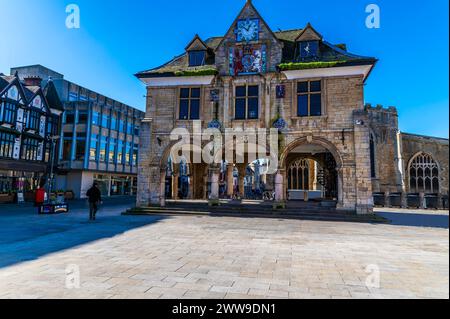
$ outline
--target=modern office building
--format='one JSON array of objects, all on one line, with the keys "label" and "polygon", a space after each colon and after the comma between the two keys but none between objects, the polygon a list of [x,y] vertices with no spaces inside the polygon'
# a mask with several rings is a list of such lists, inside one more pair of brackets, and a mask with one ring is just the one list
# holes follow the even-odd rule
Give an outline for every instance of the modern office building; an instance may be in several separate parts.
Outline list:
[{"label": "modern office building", "polygon": [[16,193],[32,199],[34,190],[45,183],[49,177],[52,154],[56,154],[56,146],[52,144],[57,142],[52,138],[59,135],[60,117],[63,113],[63,105],[59,99],[53,82],[48,80],[42,88],[38,78],[26,78],[20,81],[18,75],[6,76],[0,73],[0,202],[9,202],[15,199]]},{"label": "modern office building", "polygon": [[94,181],[98,183],[104,196],[125,195],[132,195],[136,193],[137,183],[137,160],[138,156],[140,123],[144,116],[143,112],[93,91],[66,80],[63,75],[40,65],[13,68],[10,72],[18,74],[20,78],[32,76],[42,78],[43,86],[51,78],[64,105],[65,110],[62,121],[61,140],[59,151],[59,161],[56,188],[74,192],[76,198],[84,198],[86,192],[92,185]]}]

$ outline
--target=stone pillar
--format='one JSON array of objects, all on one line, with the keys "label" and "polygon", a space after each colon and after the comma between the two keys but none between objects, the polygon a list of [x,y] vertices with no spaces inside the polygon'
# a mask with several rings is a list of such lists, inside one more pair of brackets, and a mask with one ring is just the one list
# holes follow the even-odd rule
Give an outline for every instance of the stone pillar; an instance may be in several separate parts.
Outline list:
[{"label": "stone pillar", "polygon": [[217,206],[220,204],[219,195],[219,185],[220,173],[219,169],[215,168],[211,168],[210,170],[211,182],[211,193],[209,199],[209,206]]},{"label": "stone pillar", "polygon": [[401,133],[398,129],[395,133],[394,143],[395,151],[395,163],[396,181],[398,192],[402,192],[402,193],[406,191],[406,188],[404,176],[404,171],[402,153],[402,138]]},{"label": "stone pillar", "polygon": [[354,147],[355,157],[356,197],[356,206],[355,206],[357,214],[373,214],[373,200],[372,183],[370,167],[371,167],[370,160],[370,134],[368,126],[369,122],[369,119],[366,112],[357,110],[353,113],[354,117]]},{"label": "stone pillar", "polygon": [[425,194],[424,192],[420,192],[419,195],[419,205],[420,209],[426,209],[427,207],[426,205]]},{"label": "stone pillar", "polygon": [[161,207],[165,207],[166,205],[165,193],[166,185],[166,170],[164,169],[160,169],[160,181],[159,200],[159,204]]},{"label": "stone pillar", "polygon": [[238,166],[239,178],[239,184],[238,182],[239,188],[239,194],[242,200],[245,196],[245,176],[246,168],[245,164],[241,164]]},{"label": "stone pillar", "polygon": [[229,164],[227,168],[227,196],[230,198],[232,198],[234,194],[234,165],[230,164]]},{"label": "stone pillar", "polygon": [[152,178],[150,166],[151,161],[152,157],[151,148],[151,142],[152,134],[151,130],[152,118],[146,118],[141,122],[140,137],[140,145],[138,165],[138,185],[136,201],[137,201],[136,206],[139,207],[145,207],[151,205],[151,199],[150,186]]},{"label": "stone pillar", "polygon": [[172,196],[174,200],[178,200],[179,198],[178,199],[179,179],[179,173],[176,171],[173,172],[172,180],[172,184],[173,196]]},{"label": "stone pillar", "polygon": [[273,205],[273,209],[277,209],[284,208],[286,207],[285,198],[285,189],[283,173],[282,171],[278,171],[275,177],[275,200]]}]

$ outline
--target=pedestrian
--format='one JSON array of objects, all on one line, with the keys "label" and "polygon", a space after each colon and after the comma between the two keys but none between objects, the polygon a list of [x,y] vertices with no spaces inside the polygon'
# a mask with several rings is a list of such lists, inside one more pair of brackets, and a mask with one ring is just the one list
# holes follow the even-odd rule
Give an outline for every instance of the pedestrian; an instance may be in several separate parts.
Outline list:
[{"label": "pedestrian", "polygon": [[98,210],[98,206],[101,202],[101,193],[98,187],[98,183],[94,183],[92,187],[88,190],[86,194],[88,198],[90,210],[90,218],[88,218],[92,221],[96,220],[96,215]]},{"label": "pedestrian", "polygon": [[42,186],[36,190],[35,195],[35,207],[37,207],[38,211],[38,213],[40,213],[41,207],[44,204],[45,200],[45,190],[43,186]]}]

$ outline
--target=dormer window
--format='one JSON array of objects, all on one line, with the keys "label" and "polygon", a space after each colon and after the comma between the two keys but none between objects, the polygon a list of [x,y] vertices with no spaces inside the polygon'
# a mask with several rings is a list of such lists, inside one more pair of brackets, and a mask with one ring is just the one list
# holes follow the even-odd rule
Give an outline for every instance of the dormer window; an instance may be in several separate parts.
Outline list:
[{"label": "dormer window", "polygon": [[206,52],[206,51],[201,50],[203,51],[192,51],[188,52],[189,56],[189,66],[192,67],[198,66],[202,66],[205,64]]},{"label": "dormer window", "polygon": [[312,60],[318,57],[319,53],[319,42],[317,41],[302,41],[300,42],[299,43],[299,50],[300,54],[299,55],[300,60]]}]

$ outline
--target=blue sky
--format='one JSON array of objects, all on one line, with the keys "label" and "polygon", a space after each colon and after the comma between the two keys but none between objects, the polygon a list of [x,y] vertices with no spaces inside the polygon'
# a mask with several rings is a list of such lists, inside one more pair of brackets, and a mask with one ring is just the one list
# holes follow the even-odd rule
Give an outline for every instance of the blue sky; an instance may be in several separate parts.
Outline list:
[{"label": "blue sky", "polygon": [[[113,0],[39,0],[0,0],[0,28],[2,35],[0,46],[0,72],[9,73],[10,67],[34,64],[41,64],[64,74],[67,79],[143,110],[145,105],[145,88],[133,75],[136,72],[158,66],[180,53],[196,33],[205,38],[224,34],[244,4],[244,0],[215,1],[211,0],[182,1],[132,0],[125,1]],[[350,52],[377,57],[380,61],[367,83],[365,100],[369,103],[397,107],[400,114],[400,129],[407,132],[445,137],[449,137],[449,41],[448,0],[419,1],[391,0],[308,1],[290,0],[253,0],[255,5],[273,30],[299,28],[304,27],[308,21],[331,43],[347,43]],[[373,2],[381,8],[381,29],[367,29],[365,25],[365,7]],[[66,13],[64,8],[71,3],[77,4],[81,11],[81,28],[76,30],[65,28]]]}]

